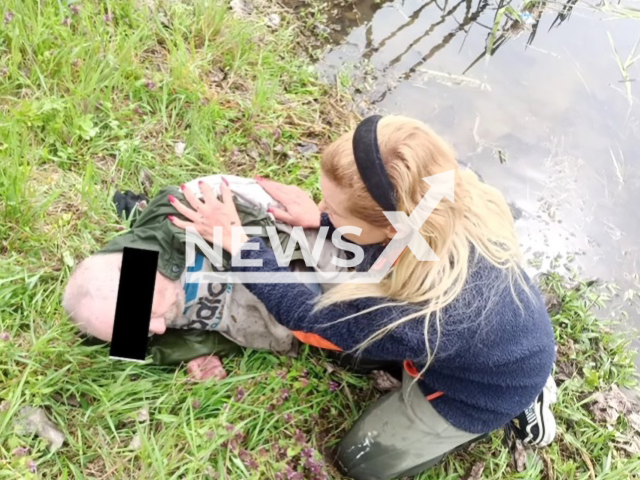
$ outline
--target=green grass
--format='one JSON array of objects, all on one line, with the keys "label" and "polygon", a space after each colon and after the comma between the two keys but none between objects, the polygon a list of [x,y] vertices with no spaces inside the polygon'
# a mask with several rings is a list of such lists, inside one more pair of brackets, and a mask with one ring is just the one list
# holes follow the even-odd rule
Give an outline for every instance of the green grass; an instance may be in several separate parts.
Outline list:
[{"label": "green grass", "polygon": [[[354,123],[348,102],[338,90],[318,83],[307,59],[294,46],[305,42],[300,32],[309,28],[278,7],[284,19],[276,32],[263,22],[260,9],[249,19],[234,18],[222,1],[160,2],[152,12],[140,7],[142,0],[83,1],[75,13],[65,1],[5,0],[0,7],[0,329],[10,340],[0,340],[0,399],[7,409],[0,413],[0,478],[186,478],[271,479],[299,461],[304,442],[319,452],[329,451],[376,395],[366,378],[340,371],[329,372],[322,357],[306,350],[297,360],[254,351],[224,362],[231,376],[220,383],[196,384],[188,381],[184,370],[111,362],[105,348],[82,344],[60,308],[61,291],[74,265],[126,228],[116,217],[111,201],[115,189],[145,190],[151,196],[164,186],[212,173],[263,174],[317,191],[318,158],[298,155],[297,144],[309,141],[324,144]],[[532,455],[527,471],[516,473],[499,432],[419,479],[464,479],[476,462],[486,462],[484,478],[622,479],[640,470],[640,458],[628,459],[611,444],[615,432],[593,422],[587,407],[589,395],[611,384],[631,385],[634,364],[625,339],[605,330],[588,307],[603,301],[583,285],[567,291],[556,276],[545,281],[558,296],[561,310],[553,316],[565,370],[574,373],[561,386],[558,442]],[[43,406],[67,437],[63,448],[51,454],[42,439],[17,437],[12,425],[14,414],[24,405]],[[183,156],[174,153],[177,141],[187,144]],[[30,446],[27,456],[14,456],[15,448]],[[141,440],[138,451],[128,448],[135,436]],[[137,419],[144,408],[150,413],[148,422]],[[244,450],[255,456],[258,466],[252,466]],[[331,391],[329,381],[340,383],[338,392]],[[28,471],[34,461],[38,473]],[[246,394],[238,401],[238,388]],[[622,419],[617,430],[627,428]]]}]

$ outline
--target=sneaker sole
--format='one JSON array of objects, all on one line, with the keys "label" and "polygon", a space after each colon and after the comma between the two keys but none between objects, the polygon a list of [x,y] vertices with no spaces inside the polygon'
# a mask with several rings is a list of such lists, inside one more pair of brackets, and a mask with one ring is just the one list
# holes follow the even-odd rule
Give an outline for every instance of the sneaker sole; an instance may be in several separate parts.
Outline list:
[{"label": "sneaker sole", "polygon": [[554,415],[551,411],[550,405],[556,403],[558,395],[557,388],[552,377],[549,377],[544,392],[541,405],[535,405],[541,422],[543,435],[537,444],[538,446],[543,447],[547,446],[552,443],[555,438],[557,427]]}]

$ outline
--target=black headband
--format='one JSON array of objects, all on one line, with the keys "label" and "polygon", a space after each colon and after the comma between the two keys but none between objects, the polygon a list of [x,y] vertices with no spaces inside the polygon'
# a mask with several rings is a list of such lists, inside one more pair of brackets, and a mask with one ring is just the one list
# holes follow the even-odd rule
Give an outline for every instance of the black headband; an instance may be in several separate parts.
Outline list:
[{"label": "black headband", "polygon": [[397,204],[394,186],[386,169],[380,152],[377,135],[377,126],[379,121],[382,117],[378,115],[374,115],[366,118],[359,124],[355,131],[353,138],[353,148],[356,164],[360,175],[368,191],[375,201],[382,207],[384,211],[397,211]]}]

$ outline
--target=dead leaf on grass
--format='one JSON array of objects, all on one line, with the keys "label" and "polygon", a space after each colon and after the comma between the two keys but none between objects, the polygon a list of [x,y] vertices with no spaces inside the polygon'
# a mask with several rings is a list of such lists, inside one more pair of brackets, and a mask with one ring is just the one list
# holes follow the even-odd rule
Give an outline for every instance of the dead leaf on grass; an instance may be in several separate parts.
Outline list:
[{"label": "dead leaf on grass", "polygon": [[485,466],[485,462],[479,462],[475,464],[474,464],[468,477],[466,477],[466,480],[479,480],[483,477],[482,476]]},{"label": "dead leaf on grass", "polygon": [[19,435],[31,435],[36,434],[42,438],[49,442],[50,451],[53,452],[59,449],[63,444],[65,439],[64,435],[52,421],[48,418],[44,409],[30,406],[25,406],[20,411],[14,423],[16,430]]}]

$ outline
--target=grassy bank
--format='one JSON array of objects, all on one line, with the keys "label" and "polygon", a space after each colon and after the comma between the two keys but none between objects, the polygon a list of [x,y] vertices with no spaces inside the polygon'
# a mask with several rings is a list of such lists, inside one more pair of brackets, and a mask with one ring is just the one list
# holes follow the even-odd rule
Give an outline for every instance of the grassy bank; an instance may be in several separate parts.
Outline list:
[{"label": "grassy bank", "polygon": [[[349,103],[336,88],[318,83],[308,61],[291,46],[299,43],[301,25],[273,4],[258,5],[246,18],[233,14],[225,3],[204,0],[157,3],[142,0],[88,1],[69,4],[65,1],[5,0],[0,7],[0,392],[0,478],[218,478],[223,479],[340,478],[321,460],[377,393],[366,378],[345,373],[307,350],[296,360],[255,352],[224,361],[230,378],[215,384],[191,384],[182,370],[110,362],[105,348],[83,346],[60,310],[60,294],[73,265],[125,228],[110,202],[116,188],[144,191],[151,197],[163,186],[214,173],[260,174],[313,189],[317,186],[317,157],[314,149],[353,124]],[[484,462],[484,478],[622,479],[640,470],[640,459],[629,457],[617,432],[633,432],[623,414],[611,428],[593,418],[591,396],[613,385],[631,385],[633,362],[624,339],[603,330],[590,309],[599,303],[597,292],[582,285],[568,291],[557,277],[549,277],[545,284],[554,294],[553,311],[561,358],[557,371],[560,388],[558,441],[548,449],[530,452],[523,471],[512,464],[512,455],[501,445],[502,432],[449,460],[420,479],[466,478]],[[16,414],[25,404],[44,408],[66,437],[62,448],[51,454],[44,439],[19,436],[12,425]]]}]

